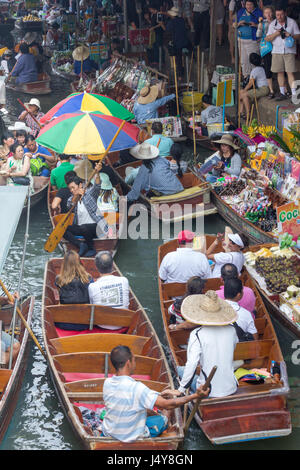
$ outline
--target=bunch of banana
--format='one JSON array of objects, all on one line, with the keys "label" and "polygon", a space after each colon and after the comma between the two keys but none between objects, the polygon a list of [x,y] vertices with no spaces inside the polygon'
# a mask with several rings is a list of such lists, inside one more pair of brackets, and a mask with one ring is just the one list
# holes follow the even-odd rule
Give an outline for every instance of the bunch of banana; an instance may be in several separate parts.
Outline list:
[{"label": "bunch of banana", "polygon": [[263,137],[268,138],[271,134],[276,132],[276,128],[273,126],[268,126],[262,125],[258,127],[258,133],[260,133]]},{"label": "bunch of banana", "polygon": [[249,127],[248,125],[247,133],[250,138],[253,138],[259,133],[258,128],[259,130],[258,126],[256,126],[250,125]]},{"label": "bunch of banana", "polygon": [[24,16],[22,19],[23,22],[34,21],[41,21],[40,18],[39,18],[35,16],[30,14],[31,15]]}]

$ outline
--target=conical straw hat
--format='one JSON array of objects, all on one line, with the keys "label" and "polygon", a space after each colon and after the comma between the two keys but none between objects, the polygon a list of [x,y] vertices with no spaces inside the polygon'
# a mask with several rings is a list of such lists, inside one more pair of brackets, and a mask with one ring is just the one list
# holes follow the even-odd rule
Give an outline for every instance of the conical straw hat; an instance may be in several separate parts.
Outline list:
[{"label": "conical straw hat", "polygon": [[185,320],[191,323],[208,326],[221,326],[231,324],[237,320],[237,312],[232,308],[228,302],[219,298],[215,291],[210,290],[205,294],[190,295],[183,300],[181,307],[181,314]]}]

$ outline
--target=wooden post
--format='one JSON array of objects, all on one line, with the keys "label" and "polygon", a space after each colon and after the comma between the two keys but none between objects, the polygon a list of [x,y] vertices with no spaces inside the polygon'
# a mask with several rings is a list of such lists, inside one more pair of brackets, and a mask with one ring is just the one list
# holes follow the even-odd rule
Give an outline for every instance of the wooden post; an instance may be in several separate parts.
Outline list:
[{"label": "wooden post", "polygon": [[216,64],[216,18],[217,14],[216,1],[218,0],[211,0],[210,5],[210,40],[209,61],[208,71],[209,75],[209,82],[211,82],[212,75]]},{"label": "wooden post", "polygon": [[200,91],[200,47],[198,44],[197,49],[197,87],[199,93]]}]

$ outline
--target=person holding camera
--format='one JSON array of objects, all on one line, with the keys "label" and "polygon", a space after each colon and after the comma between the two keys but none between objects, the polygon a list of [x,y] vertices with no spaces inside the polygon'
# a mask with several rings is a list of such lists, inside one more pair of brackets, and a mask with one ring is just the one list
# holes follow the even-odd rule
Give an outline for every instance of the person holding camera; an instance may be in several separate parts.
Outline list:
[{"label": "person holding camera", "polygon": [[277,77],[280,90],[280,94],[276,99],[277,102],[285,99],[288,97],[285,83],[285,72],[287,73],[288,81],[292,94],[292,101],[296,94],[296,89],[294,73],[296,72],[296,63],[295,59],[296,55],[296,41],[300,39],[300,31],[296,21],[286,15],[286,11],[283,4],[281,2],[276,6],[275,17],[276,19],[271,23],[268,30],[268,34],[265,39],[269,42],[272,42],[272,65],[271,70],[273,73],[277,73]]}]

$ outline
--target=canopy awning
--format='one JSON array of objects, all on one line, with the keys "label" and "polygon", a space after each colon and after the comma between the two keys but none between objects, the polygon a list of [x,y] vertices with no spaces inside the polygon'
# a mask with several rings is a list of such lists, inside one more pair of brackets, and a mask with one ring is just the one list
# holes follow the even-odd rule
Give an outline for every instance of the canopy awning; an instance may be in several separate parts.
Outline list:
[{"label": "canopy awning", "polygon": [[0,275],[1,273],[9,250],[14,237],[15,233],[24,205],[25,200],[28,193],[28,186],[0,186]]}]

